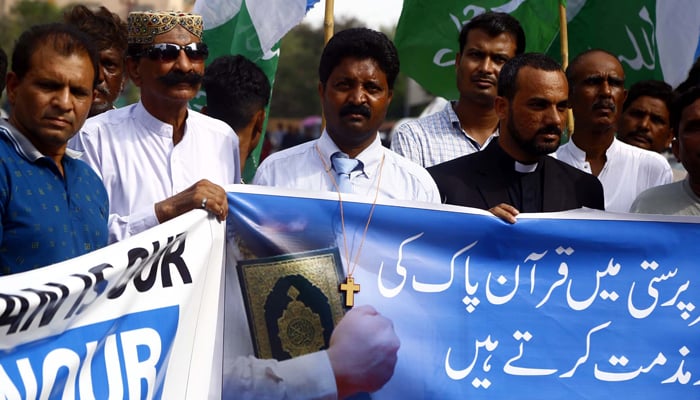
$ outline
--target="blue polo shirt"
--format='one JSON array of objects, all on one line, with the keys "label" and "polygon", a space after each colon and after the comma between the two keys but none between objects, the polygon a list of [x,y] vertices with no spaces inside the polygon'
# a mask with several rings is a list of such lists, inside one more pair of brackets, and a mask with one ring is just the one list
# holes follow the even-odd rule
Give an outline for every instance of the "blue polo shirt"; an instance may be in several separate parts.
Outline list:
[{"label": "blue polo shirt", "polygon": [[6,120],[0,118],[0,275],[23,272],[76,257],[107,245],[108,198],[105,188],[96,173],[84,162],[65,155],[62,160],[65,177],[61,174],[53,160],[43,155],[20,133]]}]

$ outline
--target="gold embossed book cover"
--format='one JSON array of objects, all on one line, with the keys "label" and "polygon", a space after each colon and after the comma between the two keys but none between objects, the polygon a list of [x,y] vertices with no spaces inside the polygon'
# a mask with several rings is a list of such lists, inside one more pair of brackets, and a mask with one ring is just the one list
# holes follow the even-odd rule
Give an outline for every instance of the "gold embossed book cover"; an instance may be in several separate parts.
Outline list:
[{"label": "gold embossed book cover", "polygon": [[337,247],[319,250],[289,254],[273,257],[239,261],[238,270],[256,358],[284,360],[327,348],[333,328],[343,316],[342,297],[338,290],[339,284],[344,275]]}]

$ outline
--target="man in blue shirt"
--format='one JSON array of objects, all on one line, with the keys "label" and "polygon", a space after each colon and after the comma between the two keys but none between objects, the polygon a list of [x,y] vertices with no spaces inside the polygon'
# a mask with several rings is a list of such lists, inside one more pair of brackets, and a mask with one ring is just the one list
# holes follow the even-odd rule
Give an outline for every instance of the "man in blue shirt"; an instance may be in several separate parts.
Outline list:
[{"label": "man in blue shirt", "polygon": [[8,120],[0,119],[0,275],[22,272],[59,262],[92,251],[107,244],[107,194],[98,176],[84,162],[71,158],[66,151],[67,142],[78,130],[86,119],[93,100],[93,91],[98,80],[97,53],[89,38],[75,28],[61,23],[31,27],[21,35],[12,54],[12,68],[7,77],[7,93],[12,109]]}]

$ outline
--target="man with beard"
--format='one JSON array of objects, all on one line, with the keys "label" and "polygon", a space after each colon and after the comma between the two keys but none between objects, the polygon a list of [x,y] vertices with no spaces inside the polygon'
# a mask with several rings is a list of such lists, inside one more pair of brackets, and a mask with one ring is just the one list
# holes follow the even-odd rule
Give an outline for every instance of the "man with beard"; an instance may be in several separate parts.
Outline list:
[{"label": "man with beard", "polygon": [[95,90],[95,95],[89,115],[91,117],[114,108],[114,103],[122,91],[126,80],[124,65],[127,46],[127,26],[117,15],[111,12],[106,7],[101,7],[94,12],[82,5],[77,5],[63,15],[66,23],[73,25],[91,37],[99,51],[100,63],[100,81]]},{"label": "man with beard", "polygon": [[207,45],[201,42],[203,25],[201,16],[178,12],[148,12],[131,12],[128,17],[128,56],[126,62],[130,78],[141,90],[141,100],[134,105],[106,112],[88,120],[79,135],[72,139],[71,147],[83,153],[81,157],[101,176],[109,195],[110,217],[110,242],[118,241],[196,208],[202,208],[215,215],[222,221],[226,218],[228,206],[225,192],[221,186],[240,182],[240,166],[237,136],[226,123],[188,109],[188,103],[198,92],[208,54]]},{"label": "man with beard", "polygon": [[[340,32],[333,37],[324,50],[320,62],[318,91],[326,120],[326,128],[319,138],[273,154],[264,160],[258,169],[253,184],[320,191],[338,191],[397,199],[439,202],[438,192],[432,179],[425,169],[382,146],[377,130],[385,118],[393,93],[394,82],[399,70],[399,60],[393,43],[382,33],[366,29],[357,28]],[[341,164],[353,164],[348,171],[342,172]]]},{"label": "man with beard", "polygon": [[526,44],[524,31],[518,21],[508,13],[494,12],[487,12],[471,19],[462,29],[459,35],[459,50],[455,59],[456,84],[460,94],[458,101],[450,101],[440,112],[412,121],[407,122],[398,127],[391,141],[391,149],[426,168],[455,158],[482,150],[497,136],[498,117],[493,109],[499,73],[505,62],[516,55],[524,53]]},{"label": "man with beard", "polygon": [[595,176],[601,181],[605,194],[605,207],[606,211],[627,212],[637,195],[648,188],[672,182],[672,174],[670,166],[663,156],[625,143],[615,138],[618,117],[626,95],[624,84],[625,75],[621,64],[615,56],[603,50],[593,49],[584,52],[575,57],[567,69],[566,74],[569,84],[570,100],[575,122],[574,131],[570,141],[558,149],[556,155],[558,159]]},{"label": "man with beard", "polygon": [[482,151],[434,166],[428,169],[438,185],[442,198],[446,203],[488,210],[510,223],[514,223],[519,212],[548,212],[561,211],[584,207],[603,209],[603,192],[600,182],[594,177],[548,156],[558,148],[565,122],[568,105],[568,87],[566,78],[559,64],[545,55],[527,52],[510,60],[503,66],[499,77],[498,92],[494,105],[499,119],[499,138]]}]

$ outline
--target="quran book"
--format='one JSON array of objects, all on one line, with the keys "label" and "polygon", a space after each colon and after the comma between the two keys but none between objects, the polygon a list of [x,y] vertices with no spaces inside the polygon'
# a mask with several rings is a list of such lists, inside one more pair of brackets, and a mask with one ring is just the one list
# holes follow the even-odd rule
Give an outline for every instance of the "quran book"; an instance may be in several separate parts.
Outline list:
[{"label": "quran book", "polygon": [[337,248],[326,249],[251,260],[239,261],[237,267],[256,358],[283,360],[328,348],[332,331],[343,315],[342,297],[338,289],[343,273],[342,266]]}]

